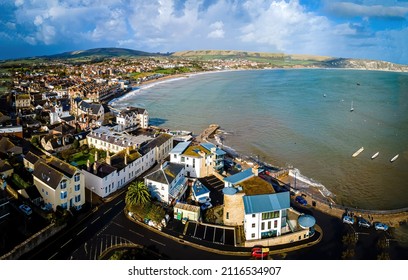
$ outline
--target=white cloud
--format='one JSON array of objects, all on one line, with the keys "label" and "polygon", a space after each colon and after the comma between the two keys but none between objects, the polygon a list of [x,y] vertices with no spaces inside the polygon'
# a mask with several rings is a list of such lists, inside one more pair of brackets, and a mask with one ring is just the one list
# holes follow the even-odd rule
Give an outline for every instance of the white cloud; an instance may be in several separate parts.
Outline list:
[{"label": "white cloud", "polygon": [[217,21],[210,25],[210,28],[213,30],[206,36],[209,38],[224,38],[224,35],[225,33],[223,29],[224,25],[222,21]]},{"label": "white cloud", "polygon": [[402,18],[407,16],[408,12],[408,7],[400,6],[373,5],[365,4],[359,4],[348,2],[329,2],[326,7],[328,11],[337,15],[348,17],[400,17]]},{"label": "white cloud", "polygon": [[388,28],[382,32],[372,25],[373,17],[407,17],[408,3],[394,1],[371,0],[347,1],[337,0],[316,0],[321,9],[314,11],[307,1],[293,0],[214,0],[210,1],[200,0],[157,0],[143,1],[113,0],[16,0],[11,3],[10,13],[1,23],[5,32],[13,39],[39,45],[52,45],[55,49],[81,45],[81,49],[88,45],[110,46],[114,45],[149,51],[174,51],[192,49],[236,49],[252,51],[278,51],[288,53],[303,53],[338,56],[354,57],[366,54],[374,58],[386,57],[388,50],[398,54],[397,47],[401,49],[399,59],[408,63],[408,55],[405,51],[407,31]]},{"label": "white cloud", "polygon": [[24,4],[24,0],[15,0],[15,6],[17,6],[18,7],[23,5]]}]

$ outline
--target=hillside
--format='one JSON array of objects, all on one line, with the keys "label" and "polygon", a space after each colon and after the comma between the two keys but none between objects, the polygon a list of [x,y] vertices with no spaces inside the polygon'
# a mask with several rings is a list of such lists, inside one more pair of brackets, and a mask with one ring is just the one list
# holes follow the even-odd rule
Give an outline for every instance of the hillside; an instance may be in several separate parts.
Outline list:
[{"label": "hillside", "polygon": [[162,56],[162,54],[156,53],[152,53],[135,50],[122,48],[96,48],[92,49],[86,50],[81,50],[69,52],[47,56],[44,57],[54,59],[63,59],[91,57],[107,58],[112,57],[129,57],[152,56]]},{"label": "hillside", "polygon": [[408,72],[408,65],[402,65],[384,61],[363,59],[343,58],[338,58],[326,56],[276,53],[255,52],[239,51],[213,50],[201,50],[197,51],[182,51],[171,54],[172,57],[177,57],[195,60],[206,60],[219,59],[223,60],[230,59],[242,59],[264,63],[268,64],[272,67],[310,67],[333,68],[346,68],[357,69],[374,70],[397,71]]}]

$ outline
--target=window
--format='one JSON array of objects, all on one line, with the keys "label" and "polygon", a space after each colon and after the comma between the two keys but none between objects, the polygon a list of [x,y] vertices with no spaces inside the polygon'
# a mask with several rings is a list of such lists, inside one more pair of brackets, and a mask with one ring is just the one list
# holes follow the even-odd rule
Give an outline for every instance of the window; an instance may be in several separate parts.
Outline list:
[{"label": "window", "polygon": [[262,213],[262,220],[272,219],[275,218],[279,218],[279,211],[272,211],[274,212],[270,212]]},{"label": "window", "polygon": [[67,197],[67,192],[65,191],[60,193],[60,198],[62,199],[66,199]]},{"label": "window", "polygon": [[276,219],[274,222],[274,228],[277,228],[278,226],[278,221]]},{"label": "window", "polygon": [[251,238],[255,238],[255,233],[252,233],[251,236]]},{"label": "window", "polygon": [[80,174],[75,174],[74,179],[75,183],[76,182],[80,181]]},{"label": "window", "polygon": [[79,191],[80,189],[80,184],[76,184],[75,187],[75,191]]},{"label": "window", "polygon": [[61,206],[63,209],[67,209],[67,202],[63,203],[62,202]]},{"label": "window", "polygon": [[265,230],[265,224],[263,221],[261,224],[261,230]]},{"label": "window", "polygon": [[81,201],[81,197],[82,196],[78,195],[76,196],[75,197],[75,201],[76,203]]},{"label": "window", "polygon": [[271,221],[268,221],[268,229],[271,229]]},{"label": "window", "polygon": [[229,212],[226,212],[226,219],[229,219]]},{"label": "window", "polygon": [[66,185],[66,181],[61,181],[60,186],[61,189],[65,189],[67,186]]},{"label": "window", "polygon": [[255,214],[252,214],[252,218],[255,218]]},{"label": "window", "polygon": [[252,228],[255,228],[255,223],[252,223]]}]

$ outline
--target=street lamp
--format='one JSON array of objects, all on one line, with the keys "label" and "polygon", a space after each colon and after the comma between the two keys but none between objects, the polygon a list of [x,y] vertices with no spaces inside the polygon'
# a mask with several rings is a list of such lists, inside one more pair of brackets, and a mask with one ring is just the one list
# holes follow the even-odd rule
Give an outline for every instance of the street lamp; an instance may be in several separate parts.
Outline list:
[{"label": "street lamp", "polygon": [[92,203],[93,193],[94,187],[91,187],[91,195],[90,193],[91,197],[91,201],[90,199],[91,203],[90,202],[91,205],[91,210],[93,207]]}]

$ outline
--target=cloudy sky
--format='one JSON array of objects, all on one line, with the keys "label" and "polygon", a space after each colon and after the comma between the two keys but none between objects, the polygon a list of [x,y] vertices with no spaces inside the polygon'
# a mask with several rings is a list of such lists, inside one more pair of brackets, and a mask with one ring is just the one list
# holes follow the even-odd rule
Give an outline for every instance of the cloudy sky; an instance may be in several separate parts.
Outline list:
[{"label": "cloudy sky", "polygon": [[52,54],[68,51],[89,49],[99,47],[120,47],[152,52],[171,52],[185,50],[219,49],[271,52],[282,52],[290,54],[308,54],[385,60],[397,63],[408,64],[408,0],[356,0],[352,1],[330,0],[153,0],[146,1],[139,0],[0,0],[0,59]]}]

